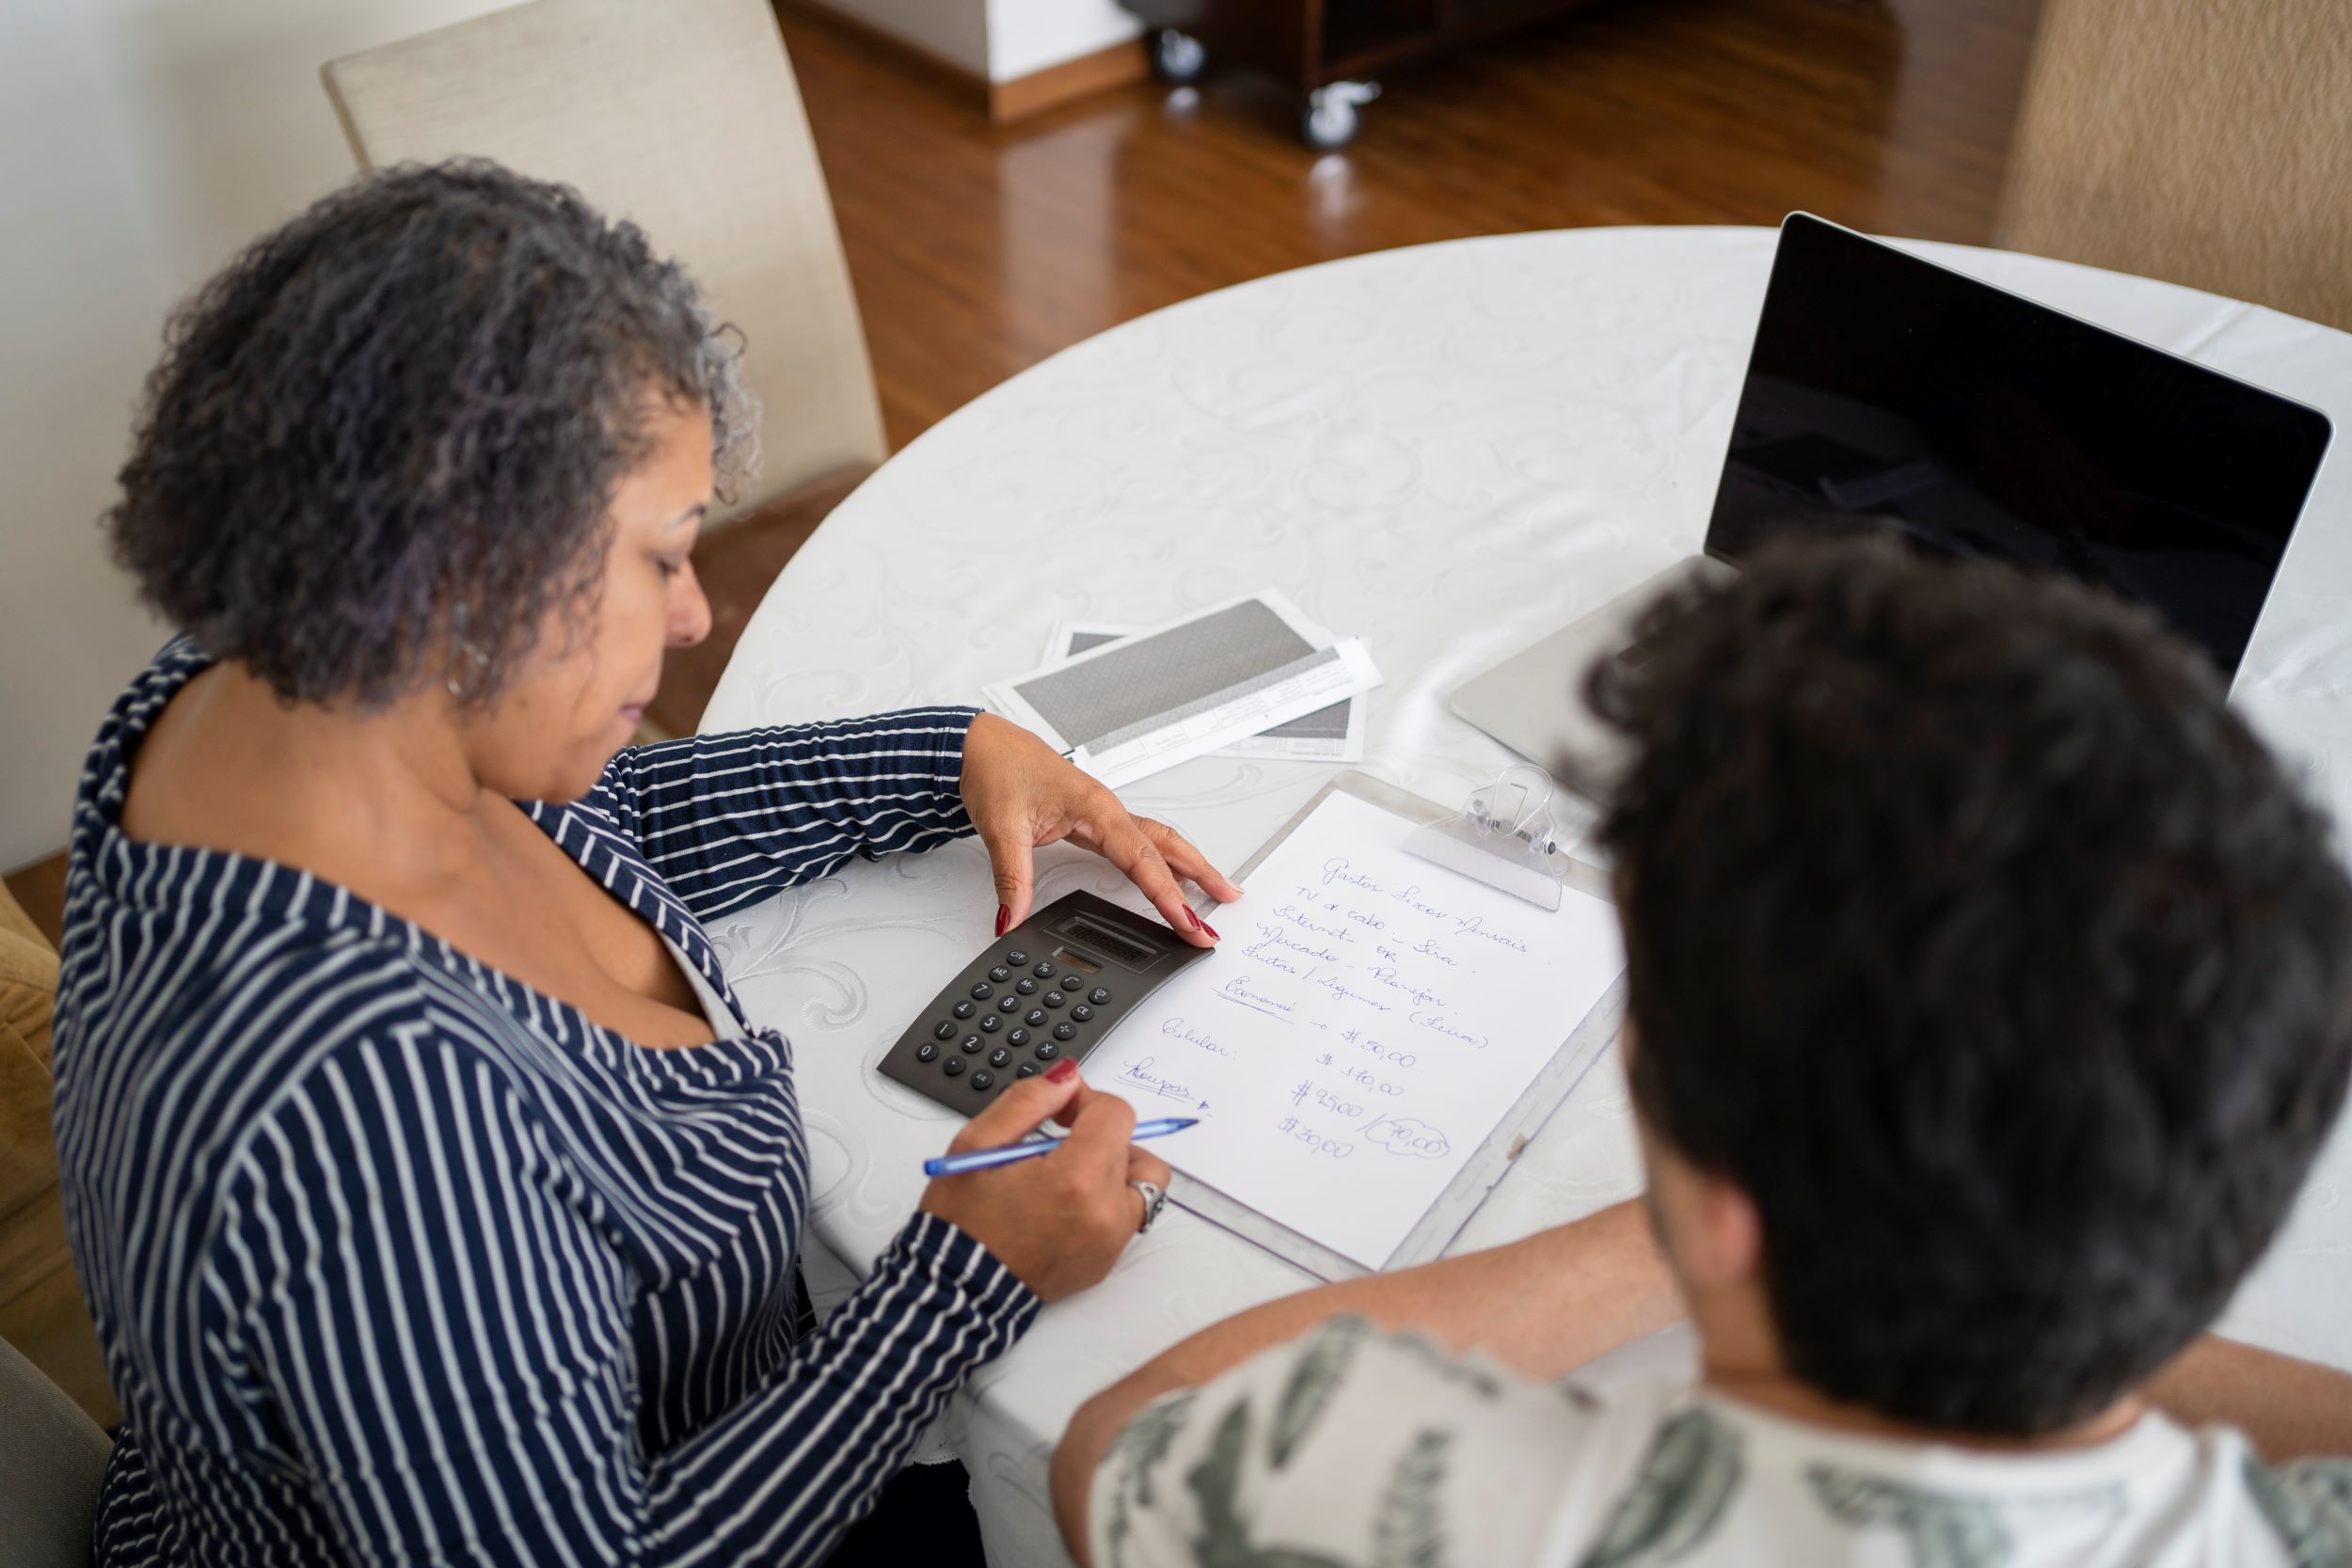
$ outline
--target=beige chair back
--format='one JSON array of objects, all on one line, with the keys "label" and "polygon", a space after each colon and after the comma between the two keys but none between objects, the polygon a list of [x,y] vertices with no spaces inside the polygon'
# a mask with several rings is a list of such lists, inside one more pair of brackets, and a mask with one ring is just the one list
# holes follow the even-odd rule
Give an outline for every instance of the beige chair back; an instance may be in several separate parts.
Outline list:
[{"label": "beige chair back", "polygon": [[748,511],[805,481],[848,465],[876,466],[888,454],[871,369],[827,190],[784,43],[766,0],[537,0],[326,63],[325,85],[362,167],[476,154],[575,187],[607,214],[631,219],[699,280],[719,315],[744,332],[746,381],[764,405],[759,467],[734,511]]},{"label": "beige chair back", "polygon": [[[108,1426],[120,1420],[98,1338],[69,1251],[52,1128],[53,1084],[49,1063],[59,960],[40,929],[0,885],[0,1335],[96,1420]],[[8,1402],[0,1397],[0,1426],[5,1426]],[[12,1560],[0,1545],[0,1564]]]},{"label": "beige chair back", "polygon": [[2047,0],[2032,55],[1995,234],[2003,246],[2180,282],[2352,330],[2352,0]]},{"label": "beige chair back", "polygon": [[102,1430],[6,1339],[0,1339],[0,1560],[13,1568],[83,1568],[91,1561],[93,1522],[111,1444]]}]

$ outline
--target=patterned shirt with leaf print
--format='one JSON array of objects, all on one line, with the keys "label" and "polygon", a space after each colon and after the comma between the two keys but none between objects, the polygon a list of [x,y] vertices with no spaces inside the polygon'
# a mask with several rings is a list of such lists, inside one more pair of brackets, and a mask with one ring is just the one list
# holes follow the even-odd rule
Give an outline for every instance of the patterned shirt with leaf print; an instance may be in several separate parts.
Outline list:
[{"label": "patterned shirt with leaf print", "polygon": [[2316,1461],[2266,1468],[2230,1429],[2185,1430],[2153,1412],[2103,1446],[2027,1455],[1887,1441],[1812,1427],[1691,1386],[1638,1385],[1601,1401],[1571,1386],[1551,1386],[1345,1318],[1140,1411],[1115,1440],[1092,1481],[1089,1531],[1095,1568],[1715,1568],[1730,1564],[1840,1568],[2352,1568],[2352,1462]]}]

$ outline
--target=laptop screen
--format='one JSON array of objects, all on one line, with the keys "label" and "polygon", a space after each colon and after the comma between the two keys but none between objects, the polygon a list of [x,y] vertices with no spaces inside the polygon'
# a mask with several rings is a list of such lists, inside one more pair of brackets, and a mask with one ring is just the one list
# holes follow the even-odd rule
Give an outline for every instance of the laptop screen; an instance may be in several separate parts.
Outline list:
[{"label": "laptop screen", "polygon": [[1930,551],[2060,570],[2149,605],[2232,674],[2241,659],[2328,439],[2328,420],[2316,411],[1801,214],[1785,221],[1705,546],[1708,554],[1732,562],[1783,531],[1896,531]]}]

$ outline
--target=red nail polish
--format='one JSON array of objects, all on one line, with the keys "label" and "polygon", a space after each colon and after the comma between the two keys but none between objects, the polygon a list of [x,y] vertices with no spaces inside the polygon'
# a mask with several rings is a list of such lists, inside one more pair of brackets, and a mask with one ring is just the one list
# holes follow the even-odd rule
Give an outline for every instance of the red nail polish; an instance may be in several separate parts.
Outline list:
[{"label": "red nail polish", "polygon": [[1044,1075],[1047,1081],[1057,1084],[1064,1084],[1076,1075],[1079,1069],[1074,1059],[1065,1058],[1049,1069]]},{"label": "red nail polish", "polygon": [[1187,907],[1184,911],[1187,919],[1195,929],[1204,928],[1202,923],[1197,914]]},{"label": "red nail polish", "polygon": [[1204,922],[1195,922],[1210,936],[1213,941],[1221,940],[1216,929]]},{"label": "red nail polish", "polygon": [[1000,903],[996,915],[994,928],[994,936],[1001,938],[1007,929],[1009,912],[1009,906]]}]

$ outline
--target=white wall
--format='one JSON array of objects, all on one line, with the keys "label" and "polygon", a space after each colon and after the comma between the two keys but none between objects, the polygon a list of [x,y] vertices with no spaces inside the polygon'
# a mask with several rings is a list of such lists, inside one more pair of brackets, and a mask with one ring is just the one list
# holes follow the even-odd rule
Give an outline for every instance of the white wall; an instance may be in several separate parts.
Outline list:
[{"label": "white wall", "polygon": [[1111,0],[987,0],[987,71],[992,81],[1002,82],[1022,77],[1136,37],[1141,31],[1140,22]]},{"label": "white wall", "polygon": [[986,77],[989,71],[989,48],[987,39],[987,0],[815,0],[825,8],[846,15],[975,76]]},{"label": "white wall", "polygon": [[82,755],[109,702],[163,638],[106,558],[96,520],[112,497],[136,391],[158,352],[165,312],[250,239],[352,173],[352,162],[316,74],[324,59],[499,8],[507,0],[0,0],[0,868],[10,868],[62,847]]},{"label": "white wall", "polygon": [[1027,75],[1138,36],[1142,24],[1112,0],[817,0],[827,8],[853,18],[976,76],[1002,82]]}]

